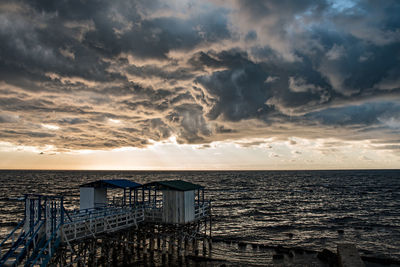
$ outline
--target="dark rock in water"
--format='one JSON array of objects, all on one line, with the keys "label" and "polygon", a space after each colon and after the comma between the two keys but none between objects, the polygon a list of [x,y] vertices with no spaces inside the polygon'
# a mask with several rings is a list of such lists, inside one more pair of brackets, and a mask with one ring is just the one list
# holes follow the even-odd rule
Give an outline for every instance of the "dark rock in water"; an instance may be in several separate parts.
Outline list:
[{"label": "dark rock in water", "polygon": [[400,265],[400,260],[391,259],[387,258],[380,258],[368,256],[361,256],[361,259],[364,261],[372,263],[377,263],[383,265]]},{"label": "dark rock in water", "polygon": [[294,234],[292,233],[287,233],[287,235],[289,238],[293,238]]},{"label": "dark rock in water", "polygon": [[327,249],[325,249],[321,252],[318,252],[317,256],[319,260],[320,260],[329,264],[329,266],[333,266],[337,265],[337,255],[331,251]]},{"label": "dark rock in water", "polygon": [[305,250],[305,253],[308,254],[315,254],[318,252],[311,250]]},{"label": "dark rock in water", "polygon": [[282,254],[276,254],[274,255],[273,256],[273,260],[283,260],[284,259],[284,255]]},{"label": "dark rock in water", "polygon": [[252,244],[253,251],[254,249],[255,251],[258,247],[258,244]]},{"label": "dark rock in water", "polygon": [[337,233],[341,235],[344,234],[344,230],[340,229],[336,231],[339,232]]},{"label": "dark rock in water", "polygon": [[223,261],[221,262],[226,262],[226,260],[222,259],[206,257],[207,256],[199,256],[189,255],[187,256],[186,257],[186,258],[196,262],[215,262],[219,261],[219,262]]},{"label": "dark rock in water", "polygon": [[270,245],[259,245],[258,247],[261,249],[275,249],[275,247]]},{"label": "dark rock in water", "polygon": [[246,249],[247,245],[247,244],[243,242],[239,242],[238,245],[239,248],[242,249]]},{"label": "dark rock in water", "polygon": [[259,244],[259,249],[263,250],[270,249],[274,249],[274,247],[267,245],[261,244],[260,246]]},{"label": "dark rock in water", "polygon": [[304,253],[304,249],[300,248],[294,248],[294,252],[297,254],[303,254]]},{"label": "dark rock in water", "polygon": [[278,245],[275,249],[275,250],[278,254],[287,253],[285,254],[289,253],[290,250],[289,249],[282,246],[283,245]]},{"label": "dark rock in water", "polygon": [[223,238],[217,237],[212,237],[212,241],[215,242],[225,242],[227,241]]}]

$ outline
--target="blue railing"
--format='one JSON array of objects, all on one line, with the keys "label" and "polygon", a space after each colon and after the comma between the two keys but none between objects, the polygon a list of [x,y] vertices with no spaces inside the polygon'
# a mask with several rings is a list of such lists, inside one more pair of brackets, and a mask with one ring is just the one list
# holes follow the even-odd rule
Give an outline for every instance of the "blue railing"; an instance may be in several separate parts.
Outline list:
[{"label": "blue railing", "polygon": [[[9,250],[3,257],[0,261],[0,265],[4,264],[13,254],[18,247],[23,244],[27,237],[28,238],[30,236],[36,227],[38,225],[39,221],[35,223],[34,226],[30,228],[30,230],[26,233],[22,232],[19,237],[18,239]],[[22,251],[18,254],[14,264],[18,264],[18,260],[22,257],[23,253],[25,253],[27,244],[26,246],[26,243]],[[42,221],[37,230],[42,226],[43,222]],[[36,231],[35,231],[34,235],[38,232]]]},{"label": "blue railing", "polygon": [[135,210],[140,211],[138,212],[144,211],[144,207],[135,207],[137,208],[129,207],[111,207],[109,208],[105,208],[101,210],[91,209],[93,210],[86,210],[83,212],[76,211],[75,213],[71,214],[71,218],[70,222],[65,222],[65,224],[76,223],[81,221],[85,221],[89,219],[95,219],[113,215],[117,215],[122,214],[129,212],[134,212]]},{"label": "blue railing", "polygon": [[[34,240],[36,238],[39,231],[43,225],[44,225],[45,221],[41,221],[39,224],[31,237],[25,245],[23,249],[19,254],[16,259],[16,263],[17,265],[20,261],[25,252],[27,252],[27,251]],[[34,228],[30,230],[30,231],[34,229]],[[29,232],[28,235],[26,236],[29,236]]]},{"label": "blue railing", "polygon": [[[63,212],[67,217],[71,223],[73,221],[69,213],[64,207],[65,206],[62,206]],[[64,223],[65,222],[65,217],[63,218],[64,220],[61,222]]]},{"label": "blue railing", "polygon": [[15,232],[16,231],[24,224],[25,220],[23,220],[12,230],[0,244],[0,250],[1,248],[8,240]]},{"label": "blue railing", "polygon": [[195,219],[200,219],[205,217],[211,214],[211,202],[212,201],[208,200],[198,204],[195,204]]},{"label": "blue railing", "polygon": [[26,236],[24,231],[21,231],[21,232],[16,240],[12,245],[10,249],[4,254],[0,261],[0,266],[6,262],[10,257],[23,241],[24,240]]},{"label": "blue railing", "polygon": [[[30,265],[30,266],[34,266],[36,265],[38,261],[43,255],[45,256],[44,260],[40,265],[41,266],[46,266],[52,257],[54,253],[55,250],[57,249],[60,242],[60,238],[59,236],[57,237],[58,233],[59,230],[62,225],[62,223],[60,223],[57,227],[55,231],[54,230],[50,237],[45,244],[41,249],[36,257]],[[45,249],[49,246],[49,250],[48,254],[44,255]],[[50,246],[51,243],[54,238],[58,238],[55,240],[54,245]]]}]

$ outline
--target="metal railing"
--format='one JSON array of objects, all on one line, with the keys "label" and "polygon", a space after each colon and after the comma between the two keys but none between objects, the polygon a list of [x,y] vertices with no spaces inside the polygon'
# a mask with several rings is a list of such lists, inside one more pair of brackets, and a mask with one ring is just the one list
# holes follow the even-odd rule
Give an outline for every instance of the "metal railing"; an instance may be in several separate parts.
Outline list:
[{"label": "metal railing", "polygon": [[12,238],[11,242],[11,246],[13,246],[15,241],[14,238],[14,234],[17,230],[22,229],[22,227],[24,224],[25,220],[22,220],[10,233],[6,236],[0,244],[0,260],[2,256],[2,249],[4,245],[6,245],[10,238]]},{"label": "metal railing", "polygon": [[211,201],[206,201],[202,203],[200,203],[195,205],[195,220],[200,219],[210,215],[211,211]]},{"label": "metal railing", "polygon": [[[22,231],[18,239],[3,257],[0,261],[0,266],[7,262],[10,257],[14,256],[16,257],[13,264],[16,265],[18,264],[22,257],[29,247],[29,246],[40,229],[44,223],[44,221],[37,221],[34,226],[30,228],[30,229],[27,233],[23,232]],[[16,254],[17,255],[14,254],[17,250],[20,246],[23,249]]]},{"label": "metal railing", "polygon": [[[44,259],[41,263],[40,266],[46,266],[47,264],[50,260],[54,252],[57,248],[59,244],[60,240],[59,236],[57,237],[59,230],[62,225],[61,223],[60,223],[45,244],[41,249],[36,257],[31,264],[27,265],[30,266],[35,266],[41,257],[44,257]],[[52,240],[54,239],[57,238],[54,243],[54,245],[51,244]],[[44,254],[45,250],[46,252],[46,247],[48,247],[48,253]]]},{"label": "metal railing", "polygon": [[74,241],[106,232],[111,232],[136,225],[144,220],[144,207],[111,207],[100,210],[93,210],[82,212],[77,212],[69,215],[73,221],[65,222],[62,228],[65,243]]},{"label": "metal railing", "polygon": [[[34,232],[31,236],[30,238],[25,244],[22,250],[18,255],[16,258],[15,263],[18,264],[24,255],[29,249],[31,245],[34,241],[38,234],[42,226],[44,225],[45,221],[40,221],[40,222],[37,226],[36,230]],[[28,238],[29,234],[29,232],[27,236]],[[31,229],[32,230],[35,228]]]}]

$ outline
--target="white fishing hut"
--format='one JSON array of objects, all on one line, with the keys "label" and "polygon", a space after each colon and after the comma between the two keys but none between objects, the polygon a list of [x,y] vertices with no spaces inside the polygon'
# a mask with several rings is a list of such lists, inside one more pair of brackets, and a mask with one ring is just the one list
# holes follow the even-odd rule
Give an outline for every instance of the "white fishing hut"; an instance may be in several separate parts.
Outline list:
[{"label": "white fishing hut", "polygon": [[[162,214],[162,222],[168,224],[184,224],[192,222],[203,217],[210,204],[204,200],[204,188],[203,186],[180,180],[171,180],[169,181],[159,181],[150,183],[143,185],[143,190],[148,190],[148,194],[151,198],[148,198],[149,203],[154,203]],[[157,192],[161,192],[161,196]],[[156,198],[160,198],[162,196],[162,200]],[[154,193],[152,194],[152,189]]]},{"label": "white fishing hut", "polygon": [[109,204],[116,204],[114,203],[109,203],[107,196],[107,189],[123,189],[123,194],[119,203],[121,205],[134,205],[137,201],[138,189],[143,185],[124,179],[116,179],[114,180],[100,180],[84,184],[80,186],[80,210],[94,209],[103,208]]}]

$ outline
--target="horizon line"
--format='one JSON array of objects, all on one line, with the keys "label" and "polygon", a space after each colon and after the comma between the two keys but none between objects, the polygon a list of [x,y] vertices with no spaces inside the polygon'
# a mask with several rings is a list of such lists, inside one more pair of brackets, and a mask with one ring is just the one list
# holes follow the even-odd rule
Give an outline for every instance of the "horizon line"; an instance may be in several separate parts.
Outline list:
[{"label": "horizon line", "polygon": [[21,169],[4,169],[0,168],[0,171],[108,171],[113,172],[111,171],[130,172],[146,172],[150,171],[157,172],[217,172],[234,171],[238,172],[255,171],[383,171],[385,170],[400,171],[400,168],[369,168],[371,169],[362,168],[332,169],[273,169]]}]

